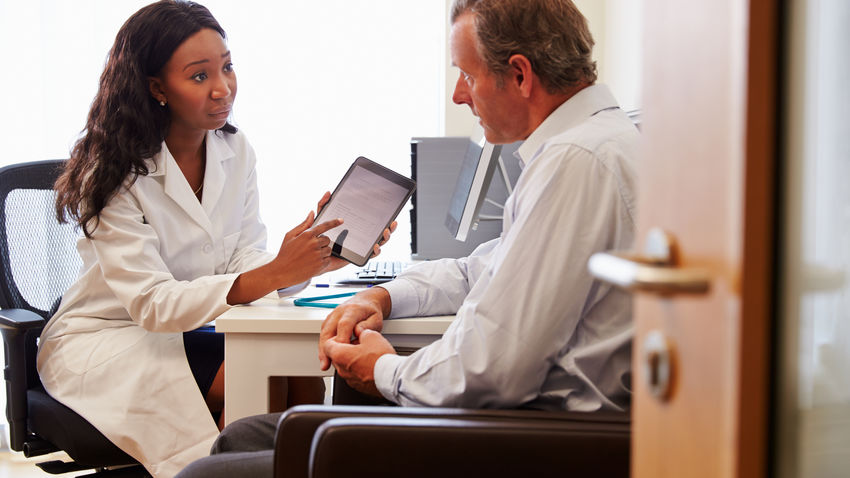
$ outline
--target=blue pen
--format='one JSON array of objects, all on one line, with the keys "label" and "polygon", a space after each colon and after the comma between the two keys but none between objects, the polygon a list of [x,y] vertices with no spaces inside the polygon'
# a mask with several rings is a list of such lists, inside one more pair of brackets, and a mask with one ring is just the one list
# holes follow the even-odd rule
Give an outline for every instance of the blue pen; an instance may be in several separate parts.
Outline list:
[{"label": "blue pen", "polygon": [[329,288],[330,286],[329,284],[319,283],[318,283],[314,285],[316,286],[314,287],[321,288]]}]

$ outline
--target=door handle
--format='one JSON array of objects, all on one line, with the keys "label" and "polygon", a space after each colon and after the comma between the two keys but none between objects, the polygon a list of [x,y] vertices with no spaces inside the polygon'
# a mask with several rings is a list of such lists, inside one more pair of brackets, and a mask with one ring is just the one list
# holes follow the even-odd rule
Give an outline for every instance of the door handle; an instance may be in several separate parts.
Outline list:
[{"label": "door handle", "polygon": [[656,293],[662,295],[685,294],[701,294],[709,291],[710,281],[708,273],[704,269],[678,267],[678,251],[674,237],[658,228],[653,228],[648,233],[644,254],[615,251],[596,253],[591,256],[588,263],[589,270],[595,278],[627,290]]}]

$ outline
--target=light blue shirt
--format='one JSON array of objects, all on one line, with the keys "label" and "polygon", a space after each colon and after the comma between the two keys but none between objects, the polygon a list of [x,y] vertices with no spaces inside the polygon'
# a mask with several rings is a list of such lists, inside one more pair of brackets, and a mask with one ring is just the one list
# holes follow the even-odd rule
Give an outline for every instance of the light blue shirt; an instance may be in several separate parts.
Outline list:
[{"label": "light blue shirt", "polygon": [[630,356],[633,332],[630,295],[593,279],[586,268],[589,257],[597,251],[632,248],[635,232],[636,186],[636,158],[639,133],[604,85],[586,87],[554,111],[525,141],[516,154],[523,169],[514,191],[505,204],[502,236],[478,247],[469,257],[422,263],[408,269],[397,279],[382,286],[391,293],[393,317],[458,314],[441,339],[407,357],[389,354],[381,357],[373,368],[377,387],[386,398],[404,406],[445,406],[499,408],[528,407],[555,410],[629,409],[631,390]]}]

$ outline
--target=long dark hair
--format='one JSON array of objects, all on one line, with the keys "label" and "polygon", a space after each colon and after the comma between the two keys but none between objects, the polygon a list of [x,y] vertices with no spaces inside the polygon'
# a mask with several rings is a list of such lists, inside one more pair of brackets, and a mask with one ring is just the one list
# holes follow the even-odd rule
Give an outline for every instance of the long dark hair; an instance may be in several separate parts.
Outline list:
[{"label": "long dark hair", "polygon": [[[163,0],[142,8],[130,17],[119,30],[100,79],[99,88],[91,106],[85,129],[73,147],[63,172],[54,184],[57,192],[56,211],[59,221],[66,222],[70,218],[80,225],[85,235],[90,238],[99,221],[99,214],[126,179],[132,183],[139,175],[149,174],[146,160],[159,153],[170,127],[170,116],[167,107],[160,106],[150,93],[148,78],[159,74],[176,49],[189,37],[204,28],[214,29],[225,39],[225,32],[205,6],[182,0]],[[237,131],[233,125],[227,123],[219,130],[232,134]]]}]

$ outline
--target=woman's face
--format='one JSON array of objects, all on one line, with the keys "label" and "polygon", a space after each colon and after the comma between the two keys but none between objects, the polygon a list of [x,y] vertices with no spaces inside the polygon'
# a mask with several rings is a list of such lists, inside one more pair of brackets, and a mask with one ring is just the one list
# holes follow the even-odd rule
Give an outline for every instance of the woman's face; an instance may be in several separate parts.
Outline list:
[{"label": "woman's face", "polygon": [[197,133],[220,128],[225,124],[230,113],[237,89],[236,77],[231,61],[231,55],[222,36],[216,30],[205,28],[186,39],[174,52],[159,76],[150,78],[151,93],[157,101],[165,101],[171,115],[171,130],[169,135],[176,132]]}]

